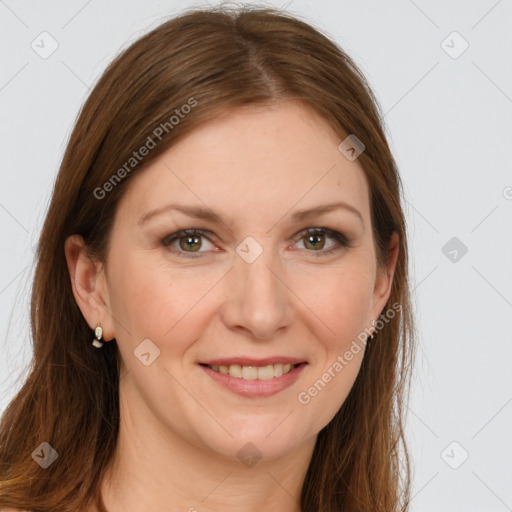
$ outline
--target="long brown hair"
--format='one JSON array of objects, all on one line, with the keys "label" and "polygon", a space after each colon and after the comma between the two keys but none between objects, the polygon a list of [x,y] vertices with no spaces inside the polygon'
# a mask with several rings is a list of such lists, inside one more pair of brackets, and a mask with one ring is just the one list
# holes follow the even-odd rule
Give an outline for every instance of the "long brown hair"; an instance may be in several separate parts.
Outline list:
[{"label": "long brown hair", "polygon": [[[269,104],[296,98],[318,111],[342,140],[352,133],[366,145],[359,158],[369,185],[372,226],[378,263],[386,263],[387,245],[394,230],[399,236],[399,254],[388,305],[400,304],[393,321],[385,321],[366,351],[359,374],[345,402],[329,424],[319,434],[302,490],[301,507],[303,512],[364,511],[392,512],[409,510],[411,467],[404,436],[404,411],[409,392],[414,336],[408,278],[408,253],[400,178],[384,133],[381,109],[363,74],[345,52],[309,24],[280,10],[253,6],[189,10],[161,24],[122,52],[106,69],[81,109],[62,161],[39,242],[31,302],[33,356],[29,376],[4,413],[0,425],[0,506],[36,511],[67,512],[84,509],[97,500],[99,509],[104,509],[99,490],[104,471],[115,451],[120,414],[118,396],[119,380],[117,343],[107,343],[99,352],[91,347],[92,333],[74,299],[64,252],[65,238],[76,233],[84,237],[92,257],[104,262],[116,208],[132,176],[146,167],[174,143],[203,122],[240,106]],[[32,453],[44,441],[57,451],[58,459],[45,470],[33,461]],[[133,162],[133,152],[150,143],[148,136],[156,143],[142,160]]]}]

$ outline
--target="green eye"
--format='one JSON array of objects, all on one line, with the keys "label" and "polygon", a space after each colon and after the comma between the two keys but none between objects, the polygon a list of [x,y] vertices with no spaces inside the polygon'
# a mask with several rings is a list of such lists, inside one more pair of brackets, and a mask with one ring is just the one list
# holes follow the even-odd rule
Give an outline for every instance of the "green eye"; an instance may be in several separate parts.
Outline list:
[{"label": "green eye", "polygon": [[[325,228],[313,228],[301,233],[302,237],[299,239],[305,241],[304,244],[307,249],[311,249],[310,252],[316,252],[315,256],[320,256],[328,254],[347,246],[348,244],[346,237],[342,234],[336,231]],[[325,240],[330,238],[336,241],[331,247],[324,249],[325,245]]]},{"label": "green eye", "polygon": [[[300,233],[300,237],[297,242],[304,240],[304,246],[306,251],[313,253],[317,256],[328,255],[349,245],[346,238],[342,233],[326,228],[311,228]],[[208,236],[211,233],[196,229],[182,230],[167,236],[161,240],[162,245],[169,248],[174,252],[187,257],[199,257],[200,253],[208,252],[208,250],[202,250],[205,238],[208,243],[213,245]],[[334,241],[329,248],[325,249],[326,239],[330,239]],[[174,245],[177,241],[178,246]]]},{"label": "green eye", "polygon": [[[169,247],[179,253],[186,253],[195,256],[194,253],[203,252],[199,250],[203,245],[202,238],[206,238],[209,242],[205,232],[201,230],[182,230],[167,236],[162,241],[162,245]],[[179,248],[178,248],[173,245],[177,240]]]}]

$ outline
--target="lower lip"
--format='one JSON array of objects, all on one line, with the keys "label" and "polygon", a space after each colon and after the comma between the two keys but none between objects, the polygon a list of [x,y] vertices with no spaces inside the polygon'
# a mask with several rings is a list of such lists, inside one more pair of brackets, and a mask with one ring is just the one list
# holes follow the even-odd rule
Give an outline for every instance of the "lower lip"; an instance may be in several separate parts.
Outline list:
[{"label": "lower lip", "polygon": [[201,368],[216,382],[226,387],[233,392],[246,397],[265,397],[273,395],[285,389],[295,383],[305,367],[307,363],[302,363],[284,375],[267,380],[249,380],[242,378],[238,378],[217,372],[206,366],[200,365]]}]

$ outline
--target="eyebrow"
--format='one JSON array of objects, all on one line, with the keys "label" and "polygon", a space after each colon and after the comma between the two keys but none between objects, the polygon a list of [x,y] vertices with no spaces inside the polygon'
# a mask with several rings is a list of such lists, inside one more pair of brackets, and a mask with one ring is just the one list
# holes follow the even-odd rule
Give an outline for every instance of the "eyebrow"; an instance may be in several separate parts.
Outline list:
[{"label": "eyebrow", "polygon": [[[213,222],[226,224],[222,216],[210,209],[199,206],[193,206],[171,203],[143,214],[138,221],[139,226],[144,224],[152,218],[156,216],[171,210],[179,211],[191,217]],[[363,218],[360,212],[353,206],[345,202],[337,202],[299,211],[294,212],[291,216],[292,221],[300,221],[326,213],[338,209],[344,209],[356,215],[364,226]]]}]

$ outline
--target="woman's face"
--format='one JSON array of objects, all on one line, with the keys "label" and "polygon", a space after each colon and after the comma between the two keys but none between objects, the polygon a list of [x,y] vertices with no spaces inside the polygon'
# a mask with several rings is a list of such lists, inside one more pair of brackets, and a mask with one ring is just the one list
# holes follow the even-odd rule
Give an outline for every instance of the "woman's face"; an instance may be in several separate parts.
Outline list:
[{"label": "woman's face", "polygon": [[[106,333],[116,337],[122,360],[121,388],[123,403],[148,429],[229,458],[260,456],[272,460],[311,440],[331,420],[348,395],[358,373],[364,353],[360,335],[382,311],[388,298],[396,250],[390,267],[378,270],[374,251],[367,184],[358,160],[349,161],[338,148],[341,141],[315,113],[297,102],[287,102],[271,108],[249,107],[206,123],[178,142],[145,170],[134,176],[116,212],[106,267],[105,302],[112,315],[101,319]],[[299,365],[290,374],[274,377],[287,370],[286,361]]]}]

